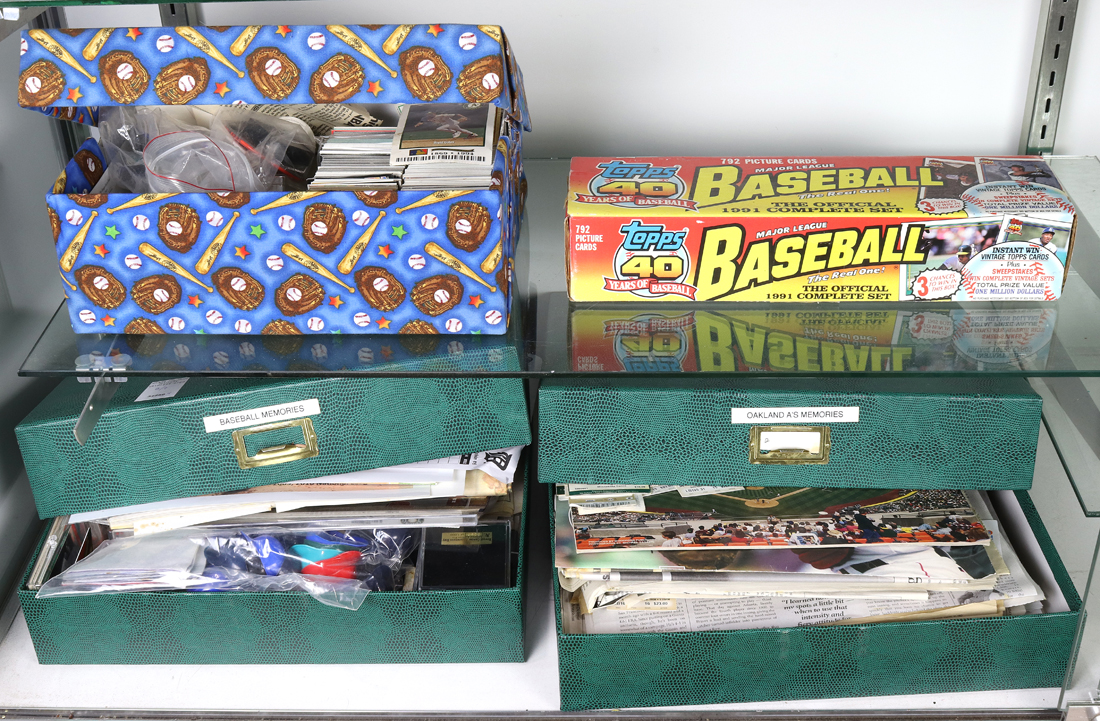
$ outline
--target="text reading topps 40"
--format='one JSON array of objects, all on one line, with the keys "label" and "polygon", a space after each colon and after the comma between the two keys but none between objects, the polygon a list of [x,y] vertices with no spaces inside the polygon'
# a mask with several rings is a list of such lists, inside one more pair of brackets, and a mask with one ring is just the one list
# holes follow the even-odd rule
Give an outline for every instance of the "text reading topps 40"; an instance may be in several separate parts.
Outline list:
[{"label": "text reading topps 40", "polygon": [[787,302],[933,300],[1056,300],[1060,295],[1071,253],[1075,223],[1074,208],[1045,161],[1039,156],[987,157],[573,158],[567,209],[569,296],[575,301],[671,300]]}]

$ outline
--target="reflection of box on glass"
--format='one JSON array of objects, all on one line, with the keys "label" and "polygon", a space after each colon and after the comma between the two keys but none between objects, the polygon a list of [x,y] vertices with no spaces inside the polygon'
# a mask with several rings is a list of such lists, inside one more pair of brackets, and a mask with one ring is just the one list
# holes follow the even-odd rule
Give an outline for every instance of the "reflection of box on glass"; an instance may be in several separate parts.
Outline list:
[{"label": "reflection of box on glass", "polygon": [[569,297],[576,301],[754,301],[773,302],[935,300],[1056,300],[1061,294],[1072,249],[1076,211],[1042,157],[1023,156],[1007,158],[953,157],[691,158],[573,158],[566,212]]},{"label": "reflection of box on glass", "polygon": [[684,311],[683,306],[640,309],[637,305],[574,309],[570,314],[571,357],[573,370],[607,372],[754,371],[758,370],[848,372],[950,371],[1045,368],[1058,315],[1055,308],[1030,306],[997,310],[925,308],[915,310],[909,303],[903,308],[834,310],[781,308],[765,311],[703,305]]},{"label": "reflection of box on glass", "polygon": [[73,30],[30,30],[23,33],[18,102],[57,117],[95,124],[101,106],[152,105],[324,104],[493,103],[507,115],[497,148],[491,189],[107,194],[86,194],[109,168],[94,140],[84,144],[46,199],[73,326],[77,333],[260,333],[274,335],[321,333],[505,333],[509,319],[512,264],[523,195],[521,135],[528,122],[521,77],[504,34],[498,26],[344,26],[333,25]]}]

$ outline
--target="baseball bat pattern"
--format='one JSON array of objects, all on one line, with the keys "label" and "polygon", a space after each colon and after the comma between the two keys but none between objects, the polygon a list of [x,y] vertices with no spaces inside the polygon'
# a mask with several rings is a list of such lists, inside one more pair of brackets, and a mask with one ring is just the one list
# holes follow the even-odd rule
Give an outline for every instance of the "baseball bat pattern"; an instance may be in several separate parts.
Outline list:
[{"label": "baseball bat pattern", "polygon": [[27,31],[29,36],[62,62],[72,67],[89,79],[90,82],[95,83],[97,78],[87,72],[67,50],[47,35],[45,31],[38,29],[32,29]]},{"label": "baseball bat pattern", "polygon": [[472,190],[442,190],[436,191],[421,199],[411,204],[395,210],[398,215],[404,211],[459,197],[472,193]]},{"label": "baseball bat pattern", "polygon": [[477,25],[478,29],[499,43],[503,41],[503,34],[500,26],[492,25]]},{"label": "baseball bat pattern", "polygon": [[65,272],[71,271],[86,239],[92,223],[99,213],[93,210],[89,218],[76,234],[61,258],[60,263],[61,269]]},{"label": "baseball bat pattern", "polygon": [[416,26],[412,25],[399,25],[390,35],[383,44],[382,48],[385,53],[389,55],[395,54],[407,37],[411,31]]},{"label": "baseball bat pattern", "polygon": [[250,210],[251,214],[255,215],[260,212],[293,204],[323,195],[326,191],[297,191],[288,193],[276,200],[260,208],[254,208]]},{"label": "baseball bat pattern", "polygon": [[71,290],[75,291],[79,290],[77,286],[73,284],[66,278],[64,274],[59,271],[59,273],[65,283]]},{"label": "baseball bat pattern", "polygon": [[502,258],[503,252],[503,238],[494,247],[490,253],[482,262],[479,267],[485,273],[491,273],[496,267]]},{"label": "baseball bat pattern", "polygon": [[347,289],[349,292],[354,293],[355,289],[343,282],[319,263],[303,252],[291,243],[287,243],[282,246],[282,250],[287,256],[301,264],[311,271],[318,273]]},{"label": "baseball bat pattern", "polygon": [[235,56],[241,56],[245,51],[260,31],[263,26],[247,26],[234,41],[230,47],[230,52]]},{"label": "baseball bat pattern", "polygon": [[203,275],[209,273],[210,269],[225,243],[231,228],[236,219],[240,216],[239,212],[234,212],[232,217],[222,230],[218,233],[207,249],[200,258],[195,267],[196,272]]},{"label": "baseball bat pattern", "polygon": [[434,242],[430,242],[425,245],[424,249],[429,255],[455,270],[489,288],[490,292],[496,292],[497,288],[486,282],[471,269],[460,260]]},{"label": "baseball bat pattern", "polygon": [[139,250],[142,254],[160,264],[169,270],[199,285],[208,291],[212,293],[214,289],[201,281],[173,260],[169,258],[147,242],[143,242],[139,247]]},{"label": "baseball bat pattern", "polygon": [[147,193],[138,196],[117,207],[105,210],[108,214],[112,214],[117,211],[145,205],[151,203],[178,195],[178,193],[170,193],[166,194],[160,193]]},{"label": "baseball bat pattern", "polygon": [[377,217],[357,240],[348,251],[337,267],[339,272],[346,275],[351,273],[362,254],[368,245],[381,219],[385,217],[385,211],[380,211]]},{"label": "baseball bat pattern", "polygon": [[88,61],[94,61],[106,43],[114,29],[115,28],[103,28],[96,33],[84,48],[82,52],[83,58]]},{"label": "baseball bat pattern", "polygon": [[242,79],[245,74],[239,70],[215,47],[204,37],[193,28],[186,26],[180,26],[176,28],[177,34],[182,37],[208,56],[223,64],[231,69]]},{"label": "baseball bat pattern", "polygon": [[386,70],[393,78],[397,78],[397,72],[391,70],[381,58],[361,39],[345,26],[339,25],[328,25],[327,29],[355,50],[359,52]]}]

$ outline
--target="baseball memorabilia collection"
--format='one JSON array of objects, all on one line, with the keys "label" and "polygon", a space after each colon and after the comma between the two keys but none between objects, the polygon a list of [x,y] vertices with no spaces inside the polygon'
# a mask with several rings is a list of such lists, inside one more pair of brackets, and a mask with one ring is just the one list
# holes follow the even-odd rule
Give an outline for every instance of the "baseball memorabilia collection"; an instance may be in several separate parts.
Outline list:
[{"label": "baseball memorabilia collection", "polygon": [[569,296],[573,301],[701,301],[824,302],[935,300],[971,301],[1056,300],[1061,294],[1072,252],[1076,211],[1046,162],[1039,156],[1013,157],[615,158],[573,158],[567,203],[567,269]]},{"label": "baseball memorabilia collection", "polygon": [[[292,335],[322,333],[505,334],[509,323],[514,249],[524,192],[520,139],[528,122],[520,75],[502,30],[495,26],[347,26],[329,25],[26,31],[19,89],[20,105],[42,109],[89,108],[82,119],[113,118],[130,106],[168,106],[154,117],[167,119],[177,106],[235,106],[233,122],[215,112],[210,134],[192,122],[150,125],[148,144],[136,154],[156,188],[129,187],[132,192],[98,192],[96,186],[113,171],[95,141],[87,141],[47,199],[72,325],[77,333],[173,334],[178,333]],[[282,122],[270,108],[334,103],[389,104],[418,109],[401,156],[416,169],[407,183],[343,183],[333,189],[264,192],[236,182],[248,174],[248,150],[262,151],[256,128]],[[451,159],[469,150],[452,146],[447,157],[416,145],[414,129],[443,148],[452,134],[476,137],[474,165],[455,173],[449,163],[414,161]],[[161,168],[186,147],[203,157],[211,170],[198,181]],[[377,122],[367,114],[322,112],[323,121],[352,125],[329,130],[334,138],[352,138],[356,126]],[[280,176],[301,177],[285,170],[310,164],[287,149],[260,166],[278,165]],[[480,121],[480,128],[467,129],[467,116]]]}]

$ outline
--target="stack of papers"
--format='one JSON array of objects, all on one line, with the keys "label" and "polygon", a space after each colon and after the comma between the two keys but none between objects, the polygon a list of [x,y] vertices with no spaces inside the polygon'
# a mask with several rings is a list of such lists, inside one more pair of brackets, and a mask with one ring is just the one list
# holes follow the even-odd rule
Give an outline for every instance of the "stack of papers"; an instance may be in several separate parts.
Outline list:
[{"label": "stack of papers", "polygon": [[394,128],[370,127],[342,127],[333,129],[331,135],[322,138],[317,171],[310,185],[310,189],[343,189],[352,188],[397,190],[400,185],[404,166],[390,164],[390,154],[395,132]]},{"label": "stack of papers", "polygon": [[555,495],[556,561],[566,633],[614,633],[721,630],[1001,615],[1043,598],[1042,590],[1031,580],[980,497],[964,491],[856,489],[772,488],[558,485]]}]

